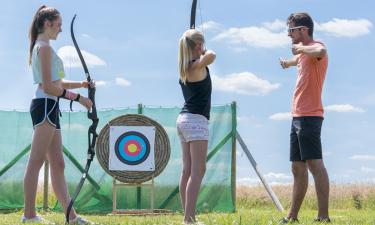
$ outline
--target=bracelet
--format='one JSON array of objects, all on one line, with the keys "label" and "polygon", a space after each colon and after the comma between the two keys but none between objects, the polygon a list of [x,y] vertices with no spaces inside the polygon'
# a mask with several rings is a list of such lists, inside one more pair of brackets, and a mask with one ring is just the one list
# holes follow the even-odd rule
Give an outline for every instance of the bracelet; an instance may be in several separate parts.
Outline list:
[{"label": "bracelet", "polygon": [[64,89],[62,94],[59,97],[69,100],[75,101],[79,101],[80,97],[80,95],[76,93],[72,92],[68,90]]}]

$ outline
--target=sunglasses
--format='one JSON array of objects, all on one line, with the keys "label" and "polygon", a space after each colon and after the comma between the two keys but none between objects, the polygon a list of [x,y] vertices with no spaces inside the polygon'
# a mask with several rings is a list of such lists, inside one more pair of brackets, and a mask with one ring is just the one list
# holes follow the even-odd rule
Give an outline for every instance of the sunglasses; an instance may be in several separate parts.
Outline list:
[{"label": "sunglasses", "polygon": [[307,28],[308,30],[308,27],[304,26],[298,26],[294,27],[288,28],[287,32],[288,30],[288,33],[293,33],[294,31],[295,30],[303,28]]}]

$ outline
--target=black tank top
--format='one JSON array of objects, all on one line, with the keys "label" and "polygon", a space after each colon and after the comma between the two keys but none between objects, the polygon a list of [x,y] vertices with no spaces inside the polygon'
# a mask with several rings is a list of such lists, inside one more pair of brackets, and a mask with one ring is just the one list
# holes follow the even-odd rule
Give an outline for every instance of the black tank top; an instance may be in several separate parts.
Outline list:
[{"label": "black tank top", "polygon": [[211,102],[212,84],[208,67],[206,67],[207,75],[203,80],[194,82],[188,82],[187,80],[185,85],[180,79],[179,81],[183,94],[185,102],[183,107],[181,113],[188,113],[199,114],[205,116],[209,121],[210,115]]}]

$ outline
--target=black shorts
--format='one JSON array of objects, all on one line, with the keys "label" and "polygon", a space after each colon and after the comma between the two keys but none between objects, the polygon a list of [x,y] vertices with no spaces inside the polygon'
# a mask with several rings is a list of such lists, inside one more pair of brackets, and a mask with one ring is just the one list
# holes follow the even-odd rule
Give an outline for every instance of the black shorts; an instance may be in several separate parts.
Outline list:
[{"label": "black shorts", "polygon": [[41,124],[47,119],[47,120],[51,125],[55,126],[58,131],[60,128],[59,114],[60,114],[59,106],[58,101],[48,98],[36,98],[38,99],[33,99],[30,106],[30,112],[34,129],[35,129],[35,127]]},{"label": "black shorts", "polygon": [[303,161],[313,159],[322,159],[321,131],[323,119],[322,117],[314,116],[309,117],[294,117],[292,121],[290,137],[290,161]]}]

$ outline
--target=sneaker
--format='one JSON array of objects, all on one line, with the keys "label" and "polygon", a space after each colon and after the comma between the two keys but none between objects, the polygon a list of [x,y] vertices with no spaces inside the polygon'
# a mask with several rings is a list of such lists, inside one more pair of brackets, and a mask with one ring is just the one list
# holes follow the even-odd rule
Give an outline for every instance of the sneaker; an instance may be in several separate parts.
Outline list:
[{"label": "sneaker", "polygon": [[330,218],[321,218],[317,217],[319,218],[314,219],[314,222],[327,223],[331,223],[331,222]]},{"label": "sneaker", "polygon": [[297,223],[299,222],[297,218],[291,218],[285,217],[281,219],[278,224],[284,224],[293,223],[297,222]]},{"label": "sneaker", "polygon": [[51,222],[47,220],[46,220],[40,216],[38,216],[38,215],[33,218],[26,218],[23,214],[21,221],[23,223],[31,223],[46,224],[53,225],[56,223]]},{"label": "sneaker", "polygon": [[76,218],[69,221],[69,224],[80,225],[88,225],[93,224],[92,222],[88,221],[88,220],[81,217],[77,215],[77,217]]}]

